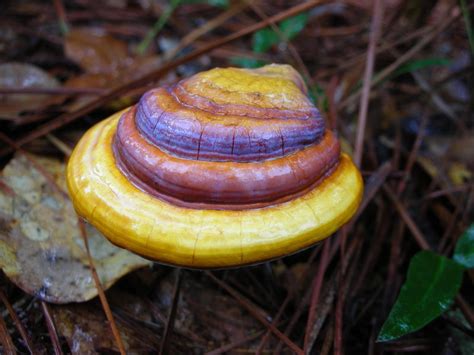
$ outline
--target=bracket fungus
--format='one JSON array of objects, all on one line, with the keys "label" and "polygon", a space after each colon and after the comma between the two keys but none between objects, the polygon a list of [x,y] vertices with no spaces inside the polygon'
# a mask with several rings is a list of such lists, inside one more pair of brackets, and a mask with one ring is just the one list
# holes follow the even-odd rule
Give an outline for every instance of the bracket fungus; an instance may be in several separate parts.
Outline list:
[{"label": "bracket fungus", "polygon": [[348,156],[340,152],[340,146],[335,134],[325,128],[325,122],[307,97],[307,89],[300,75],[291,66],[274,64],[257,69],[218,68],[199,73],[172,86],[153,89],[144,94],[138,104],[114,115],[91,128],[79,142],[68,163],[67,176],[68,187],[76,212],[95,226],[113,243],[150,259],[165,263],[195,268],[223,268],[255,263],[284,256],[310,246],[327,237],[348,221],[357,209],[362,196],[363,184],[359,171]]}]

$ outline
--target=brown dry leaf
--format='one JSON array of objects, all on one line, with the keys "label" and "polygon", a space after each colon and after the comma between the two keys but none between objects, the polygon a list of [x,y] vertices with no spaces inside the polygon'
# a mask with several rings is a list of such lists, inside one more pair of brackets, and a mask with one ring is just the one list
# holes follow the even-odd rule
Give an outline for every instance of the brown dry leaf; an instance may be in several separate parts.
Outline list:
[{"label": "brown dry leaf", "polygon": [[[58,188],[39,171],[25,155],[18,155],[4,168],[0,181],[0,220],[0,267],[11,280],[26,292],[49,302],[60,303],[87,301],[97,295],[97,290],[92,278],[83,242],[78,226],[78,220],[70,201],[65,193],[64,164],[52,159],[31,157],[39,166],[53,176]],[[112,245],[91,226],[86,226],[91,253],[101,281],[104,288],[108,288],[121,277],[131,271],[151,264],[151,262]]]},{"label": "brown dry leaf", "polygon": [[472,132],[468,131],[462,138],[456,135],[448,136],[430,136],[425,138],[425,142],[428,149],[428,153],[432,158],[438,171],[438,175],[447,176],[451,184],[458,186],[470,181],[472,181],[474,168],[474,157],[472,153],[474,150],[474,138]]},{"label": "brown dry leaf", "polygon": [[473,176],[472,172],[467,168],[464,164],[456,162],[452,162],[449,167],[448,174],[450,178],[452,183],[456,186],[460,186],[472,180]]},{"label": "brown dry leaf", "polygon": [[[64,83],[64,87],[71,88],[112,88],[115,86],[113,74],[104,73],[92,74],[84,73],[84,74],[73,77],[69,79]],[[72,102],[67,104],[69,111],[73,111],[81,108],[85,106],[92,101],[96,100],[96,97],[84,95],[75,98]]]},{"label": "brown dry leaf", "polygon": [[[240,339],[246,338],[262,330],[262,326],[251,316],[230,296],[201,276],[200,272],[193,272],[182,270],[182,280],[177,308],[168,344],[168,354],[179,354],[203,353]],[[113,288],[108,294],[108,299],[114,311],[116,322],[126,349],[127,354],[156,353],[160,347],[162,336],[173,299],[175,274],[167,269],[159,269],[167,273],[154,279],[151,292],[147,286],[130,281],[125,289]],[[109,327],[105,327],[106,319],[98,302],[90,302],[78,305],[74,304],[51,307],[58,333],[66,339],[73,354],[117,351]],[[244,344],[246,348],[256,349],[260,340]],[[144,290],[138,289],[145,286]],[[140,274],[147,270],[136,273]]]},{"label": "brown dry leaf", "polygon": [[[149,73],[158,68],[161,64],[159,57],[154,55],[133,57],[128,54],[127,43],[108,35],[102,30],[90,28],[84,28],[71,31],[67,36],[65,40],[65,52],[68,57],[80,65],[85,72],[81,75],[68,79],[64,85],[65,87],[74,88],[97,88],[112,89],[125,84]],[[77,98],[67,106],[69,110],[75,110],[96,99],[92,96],[83,96]],[[112,106],[115,111],[131,104],[126,99],[125,102],[113,102]]]},{"label": "brown dry leaf", "polygon": [[106,34],[103,30],[95,28],[84,28],[71,30],[65,38],[65,55],[83,68],[85,72],[92,74],[100,74],[104,73],[111,74],[118,74],[121,70],[129,64],[131,60],[128,54],[128,48],[126,43]]},{"label": "brown dry leaf", "polygon": [[449,148],[447,154],[448,158],[456,161],[462,164],[464,164],[471,169],[474,170],[474,131],[467,131],[464,137],[453,137],[452,143]]},{"label": "brown dry leaf", "polygon": [[[262,329],[261,324],[241,307],[235,299],[219,289],[216,285],[201,277],[199,272],[183,272],[179,300],[177,307],[174,325],[175,332],[186,338],[192,339],[194,344],[205,346],[209,350],[248,336]],[[174,283],[174,275],[171,273],[162,279],[156,290],[157,303],[155,303],[164,315],[168,314],[168,310],[172,302]]]},{"label": "brown dry leaf", "polygon": [[[112,335],[103,311],[99,305],[95,305],[91,303],[85,304],[76,304],[57,306],[51,307],[58,333],[66,339],[72,354],[96,354],[106,352],[117,352],[119,351]],[[116,317],[117,324],[127,354],[148,354],[155,350],[159,349],[160,339],[158,335],[161,329],[152,331],[142,327],[122,321],[120,317]]]},{"label": "brown dry leaf", "polygon": [[[5,63],[0,65],[0,88],[56,88],[60,86],[59,82],[48,73],[37,67],[29,64],[21,63]],[[43,108],[51,104],[51,95],[33,94],[0,94],[0,118],[7,119],[17,119],[22,112],[36,110]]]},{"label": "brown dry leaf", "polygon": [[35,42],[26,40],[25,39],[26,36],[19,33],[15,30],[15,26],[13,24],[3,20],[0,24],[0,58],[5,61],[9,60],[9,58],[21,58],[25,55],[27,51],[31,50]]},{"label": "brown dry leaf", "polygon": [[64,86],[71,88],[104,88],[111,85],[110,80],[114,78],[110,75],[106,74],[90,74],[87,73],[73,77],[72,77],[65,82]]},{"label": "brown dry leaf", "polygon": [[[127,66],[121,67],[121,72],[109,72],[105,71],[98,73],[87,73],[68,79],[64,85],[65,87],[76,88],[103,88],[110,89],[124,84],[128,82],[139,78],[155,70],[160,66],[161,62],[158,56],[147,56],[141,57],[131,58]],[[170,80],[175,79],[174,75],[170,74],[166,77]]]},{"label": "brown dry leaf", "polygon": [[83,78],[80,76],[69,80],[66,86],[75,87],[112,87],[120,85],[143,76],[150,72],[155,70],[161,65],[161,61],[159,57],[155,55],[137,56],[130,56],[127,47],[127,43],[108,35],[103,31],[98,29],[84,28],[69,32],[65,40],[65,52],[68,57],[80,65],[86,73]]}]

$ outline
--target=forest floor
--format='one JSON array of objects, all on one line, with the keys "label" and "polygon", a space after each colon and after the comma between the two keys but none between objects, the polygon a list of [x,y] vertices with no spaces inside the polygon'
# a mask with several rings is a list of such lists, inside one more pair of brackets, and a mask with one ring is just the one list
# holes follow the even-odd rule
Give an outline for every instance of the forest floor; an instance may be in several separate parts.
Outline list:
[{"label": "forest floor", "polygon": [[[428,284],[437,295],[457,287],[442,315],[422,326],[406,325],[415,331],[388,342],[376,341],[405,281],[410,263],[420,250],[429,250],[444,260],[453,256],[459,238],[474,220],[474,5],[467,0],[407,1],[402,0],[280,1],[218,1],[45,0],[0,2],[0,212],[0,305],[0,353],[62,354],[106,353],[233,354],[249,353],[380,354],[417,353],[436,354],[472,354],[474,350],[474,271],[466,270],[460,285]],[[166,84],[213,67],[256,67],[268,63],[289,63],[302,75],[328,127],[337,131],[344,150],[353,157],[364,177],[365,191],[361,207],[350,223],[323,242],[302,252],[267,263],[235,269],[211,271],[180,269],[149,262],[112,247],[88,225],[86,234],[71,207],[64,183],[64,166],[74,146],[87,129],[109,115],[133,104],[150,87]],[[423,295],[414,293],[407,300],[418,320],[440,305],[428,309],[414,307]],[[412,266],[422,280],[430,280],[431,273]],[[89,237],[89,251],[82,242]]]}]

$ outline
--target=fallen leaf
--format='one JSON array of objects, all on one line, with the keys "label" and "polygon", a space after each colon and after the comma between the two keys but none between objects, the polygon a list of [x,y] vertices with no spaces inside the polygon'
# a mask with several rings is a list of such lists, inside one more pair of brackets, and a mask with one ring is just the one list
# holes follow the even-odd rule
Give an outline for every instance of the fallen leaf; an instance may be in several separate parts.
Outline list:
[{"label": "fallen leaf", "polygon": [[3,61],[7,61],[12,60],[9,58],[23,58],[27,52],[32,50],[32,49],[37,43],[37,39],[31,37],[24,34],[19,33],[15,30],[15,26],[7,21],[2,21],[0,24],[0,57]]},{"label": "fallen leaf", "polygon": [[[200,337],[206,339],[212,339],[214,344],[222,345],[231,342],[236,339],[244,338],[261,329],[261,325],[240,306],[232,297],[216,288],[215,285],[204,282],[202,278],[198,278],[199,272],[189,272],[182,275],[181,295],[177,307],[177,311],[174,326],[180,333],[192,337],[193,334],[199,334]],[[161,309],[166,310],[172,302],[172,292],[174,279],[170,273],[169,277],[160,283],[157,295],[158,299],[158,305]]]},{"label": "fallen leaf", "polygon": [[[56,88],[60,86],[59,82],[52,76],[43,70],[35,66],[29,64],[12,62],[8,63],[0,64],[0,88],[4,89],[13,88]],[[51,95],[35,94],[0,94],[0,118],[7,119],[17,119],[22,112],[38,110],[51,104]]]},{"label": "fallen leaf", "polygon": [[453,258],[457,263],[461,265],[467,269],[469,268],[474,269],[474,223],[469,226],[461,236],[458,241],[457,241]]},{"label": "fallen leaf", "polygon": [[[168,342],[168,354],[179,354],[203,353],[235,341],[249,337],[262,331],[262,326],[237,303],[234,298],[217,288],[202,276],[202,272],[181,270],[181,285],[176,313],[170,331]],[[159,267],[154,272],[152,285],[147,286],[133,280],[127,280],[126,287],[115,287],[108,292],[107,296],[115,316],[115,320],[126,350],[127,354],[157,353],[161,345],[162,336],[173,300],[175,274],[167,267]],[[94,301],[86,303],[52,306],[51,310],[57,327],[58,334],[66,339],[73,354],[118,351],[108,326],[104,326],[107,321],[99,303]],[[259,343],[259,339],[245,344],[254,351]],[[140,270],[136,274],[149,273],[149,270]],[[160,277],[154,277],[159,273]]]},{"label": "fallen leaf", "polygon": [[[86,28],[71,31],[67,36],[65,40],[65,52],[68,57],[79,65],[84,71],[84,73],[71,78],[64,83],[64,87],[71,88],[101,88],[110,90],[123,85],[147,74],[155,70],[161,65],[161,61],[159,57],[155,55],[133,57],[129,55],[126,43],[107,34],[99,29]],[[94,101],[97,97],[84,95],[76,98],[68,104],[68,110],[72,111],[84,107],[90,102]],[[114,110],[119,110],[131,104],[128,99],[113,101],[109,106]]]},{"label": "fallen leaf", "polygon": [[472,152],[474,152],[474,131],[467,131],[463,137],[454,136],[451,144],[447,152],[448,159],[455,160],[469,168],[474,170],[474,156]]},{"label": "fallen leaf", "polygon": [[75,29],[69,32],[66,37],[64,47],[66,56],[78,64],[85,72],[93,74],[100,74],[104,73],[115,74],[119,73],[121,69],[129,64],[130,60],[128,53],[128,47],[126,43],[107,34],[103,30],[95,28],[83,28],[79,29]]},{"label": "fallen leaf", "polygon": [[[106,326],[107,321],[103,312],[99,305],[91,303],[85,304],[76,304],[56,306],[51,307],[58,333],[66,339],[72,354],[94,354],[106,352],[118,352],[119,350],[111,333],[110,327]],[[160,339],[157,335],[156,331],[140,328],[132,323],[122,321],[120,317],[115,317],[125,349],[128,354],[148,354],[155,350],[159,349],[160,343]]]},{"label": "fallen leaf", "polygon": [[464,136],[460,137],[454,134],[450,135],[437,135],[426,137],[425,140],[427,150],[426,154],[429,154],[436,163],[437,174],[449,177],[449,183],[458,186],[470,181],[473,177],[474,167],[474,159],[472,153],[474,146],[474,139],[471,131],[467,131]]},{"label": "fallen leaf", "polygon": [[[78,220],[71,203],[67,196],[64,178],[65,165],[55,160],[18,155],[4,168],[0,181],[4,187],[0,191],[0,267],[11,280],[26,292],[49,302],[57,303],[78,302],[89,300],[97,295],[97,290],[92,278],[82,237],[78,227]],[[87,232],[91,253],[104,289],[108,288],[121,277],[131,271],[151,264],[151,262],[112,245],[96,230],[88,224]],[[46,171],[53,178],[49,179],[37,166]]]},{"label": "fallen leaf", "polygon": [[[463,331],[460,330],[456,327],[448,323],[448,328],[451,334],[454,338],[458,348],[458,353],[461,355],[470,355],[474,354],[474,342],[470,336]],[[451,318],[456,320],[459,324],[463,324],[468,330],[470,326],[468,322],[465,318],[462,312],[458,309],[452,310],[448,313]]]},{"label": "fallen leaf", "polygon": [[460,186],[472,180],[473,175],[471,171],[464,165],[461,163],[456,162],[452,162],[448,168],[448,175],[452,183],[456,186]]}]

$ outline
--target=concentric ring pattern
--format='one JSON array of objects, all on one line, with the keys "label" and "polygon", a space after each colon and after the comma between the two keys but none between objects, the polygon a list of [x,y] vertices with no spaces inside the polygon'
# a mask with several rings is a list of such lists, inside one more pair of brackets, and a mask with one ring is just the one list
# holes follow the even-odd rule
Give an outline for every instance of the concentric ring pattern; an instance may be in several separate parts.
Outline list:
[{"label": "concentric ring pattern", "polygon": [[212,208],[238,209],[264,206],[280,200],[287,200],[313,186],[334,168],[340,157],[339,143],[330,131],[325,131],[324,122],[317,111],[304,94],[300,77],[291,67],[272,66],[252,71],[240,69],[216,69],[196,75],[169,88],[157,88],[146,93],[135,108],[127,112],[120,120],[114,145],[116,156],[123,171],[142,189],[159,197],[191,207],[193,203],[208,204]]},{"label": "concentric ring pattern", "polygon": [[341,155],[338,140],[332,132],[326,129],[320,114],[307,97],[304,82],[294,69],[285,65],[270,65],[259,69],[219,68],[197,74],[172,86],[153,89],[146,93],[137,105],[92,128],[77,145],[68,166],[68,186],[77,211],[103,232],[112,242],[154,260],[191,267],[222,267],[253,263],[291,253],[308,246],[328,235],[346,221],[356,211],[362,192],[361,176],[348,157]]}]

